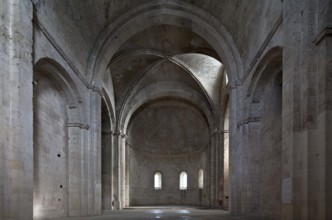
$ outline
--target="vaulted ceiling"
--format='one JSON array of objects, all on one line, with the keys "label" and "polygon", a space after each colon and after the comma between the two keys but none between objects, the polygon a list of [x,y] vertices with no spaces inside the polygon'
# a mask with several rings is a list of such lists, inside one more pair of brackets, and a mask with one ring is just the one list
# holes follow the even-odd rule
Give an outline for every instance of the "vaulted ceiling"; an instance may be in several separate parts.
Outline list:
[{"label": "vaulted ceiling", "polygon": [[219,121],[227,101],[227,89],[226,70],[232,84],[236,83],[243,75],[243,67],[251,65],[253,54],[256,54],[265,37],[271,30],[282,14],[282,2],[273,0],[236,0],[232,1],[220,0],[87,0],[56,0],[52,1],[42,0],[34,0],[35,16],[41,27],[45,29],[68,57],[75,57],[71,64],[83,75],[88,84],[102,86],[110,100],[119,129],[126,129],[136,112],[144,112],[144,107],[156,102],[164,102],[172,106],[172,102],[182,106],[188,103],[204,115],[205,122],[211,131],[220,125]]}]

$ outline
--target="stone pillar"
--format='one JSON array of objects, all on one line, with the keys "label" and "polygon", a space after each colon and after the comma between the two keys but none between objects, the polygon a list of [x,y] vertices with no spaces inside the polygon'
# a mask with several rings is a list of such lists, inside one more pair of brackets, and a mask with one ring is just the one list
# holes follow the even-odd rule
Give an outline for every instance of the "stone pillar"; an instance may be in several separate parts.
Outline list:
[{"label": "stone pillar", "polygon": [[112,179],[112,209],[119,209],[119,158],[119,144],[118,144],[120,132],[113,132],[113,138],[112,157],[112,174],[113,172]]},{"label": "stone pillar", "polygon": [[89,177],[88,168],[88,164],[89,156],[88,152],[90,136],[90,129],[81,129],[81,156],[81,162],[80,160],[81,168],[81,205],[82,207],[81,212],[81,216],[87,216],[88,214],[88,208],[89,204],[88,197],[89,196],[88,189],[89,182],[88,175]]},{"label": "stone pillar", "polygon": [[229,131],[227,126],[227,130],[224,130],[223,135],[223,141],[222,139],[224,146],[223,150],[224,152],[224,157],[223,164],[224,162],[223,171],[223,198],[222,196],[223,205],[222,203],[223,208],[228,210],[229,208],[229,198],[230,200],[229,191]]},{"label": "stone pillar", "polygon": [[315,40],[315,45],[317,48],[317,53],[315,57],[318,64],[316,76],[319,84],[316,84],[316,90],[318,94],[317,102],[318,102],[317,124],[318,130],[312,132],[317,138],[312,140],[312,156],[308,159],[313,161],[309,171],[312,182],[309,186],[309,195],[312,202],[309,214],[312,216],[316,214],[320,219],[332,219],[332,178],[331,174],[332,170],[332,93],[332,0],[326,0],[317,5],[317,11],[321,12],[318,18],[319,23]]},{"label": "stone pillar", "polygon": [[119,187],[119,205],[120,209],[125,208],[127,204],[126,203],[126,160],[126,141],[127,135],[123,134],[122,133],[119,137],[119,184],[120,182]]},{"label": "stone pillar", "polygon": [[102,173],[103,177],[102,184],[102,200],[103,198],[102,206],[102,210],[112,210],[113,190],[113,146],[113,132],[110,130],[103,130],[102,133],[102,149],[103,147],[102,154]]},{"label": "stone pillar", "polygon": [[68,179],[69,177],[68,184],[68,216],[82,216],[81,197],[81,159],[80,161],[81,156],[81,152],[80,135],[81,131],[80,124],[68,124]]},{"label": "stone pillar", "polygon": [[261,124],[260,120],[256,119],[249,119],[246,123],[242,125],[244,133],[244,140],[242,143],[243,146],[242,151],[242,158],[243,163],[242,165],[244,168],[242,174],[243,182],[241,190],[242,190],[242,210],[244,210],[246,214],[249,214],[255,216],[261,216],[261,209],[262,205],[261,201],[261,190],[262,178],[261,178],[263,170],[261,166],[263,158],[262,156],[263,148],[262,150]]},{"label": "stone pillar", "polygon": [[216,150],[215,159],[216,162],[215,167],[215,187],[216,185],[215,192],[216,197],[215,202],[215,207],[221,208],[223,206],[224,192],[223,194],[224,188],[224,142],[223,135],[222,131],[221,131],[217,129],[214,133],[215,145],[215,152]]},{"label": "stone pillar", "polygon": [[240,131],[238,127],[238,113],[239,109],[238,104],[238,88],[234,86],[231,86],[230,93],[229,107],[230,111],[229,130],[229,170],[230,176],[229,180],[230,188],[230,210],[232,215],[237,215],[241,213],[240,206],[241,208],[240,197],[240,186],[241,180],[240,178],[241,176],[239,172],[240,171],[239,166],[241,166],[241,163],[239,155],[241,155],[240,141],[238,139]]},{"label": "stone pillar", "polygon": [[33,133],[32,84],[33,69],[32,64],[32,41],[33,37],[32,26],[32,5],[31,1],[10,0],[2,0],[0,3],[0,52],[1,50],[0,63],[1,68],[0,75],[0,176],[1,180],[0,185],[0,219],[7,220],[28,220],[33,218]]},{"label": "stone pillar", "polygon": [[[332,169],[332,112],[332,33],[332,25],[328,28],[326,28],[326,33],[329,29],[330,35],[326,36],[325,45],[323,44],[326,48],[326,63],[323,63],[327,66],[324,69],[327,85],[326,92],[327,97],[326,98],[326,105],[327,111],[326,115],[325,123],[326,131],[325,129],[326,145],[325,144],[326,149],[325,154],[320,154],[320,156],[325,155],[326,161],[326,170],[324,174],[326,177],[325,183],[326,187],[326,192],[320,192],[320,196],[324,198],[324,195],[326,195],[326,211],[326,219],[332,219],[332,175],[331,177]],[[332,18],[332,1],[330,1],[330,22]]]},{"label": "stone pillar", "polygon": [[118,178],[117,185],[117,204],[118,204],[116,208],[121,209],[127,206],[126,201],[126,141],[127,135],[124,134],[119,131],[117,133],[116,131],[117,141],[117,148],[118,154],[117,159],[118,157],[117,164],[117,180]]},{"label": "stone pillar", "polygon": [[331,75],[328,70],[329,60],[328,38],[324,31],[324,26],[319,23],[331,14],[331,3],[327,1],[293,1],[289,0],[284,2],[283,24],[284,32],[283,84],[283,116],[282,120],[283,156],[282,166],[283,173],[282,218],[286,220],[297,219],[305,220],[310,219],[324,220],[332,218],[329,214],[330,194],[327,188],[331,185],[327,181],[330,177],[328,170],[330,156],[329,151],[331,144],[329,137],[331,136],[329,118],[329,100],[330,94],[328,90],[331,82]]},{"label": "stone pillar", "polygon": [[[307,149],[305,144],[301,145],[299,141],[301,137],[304,141],[306,138],[300,136],[300,123],[302,112],[300,107],[301,99],[301,85],[299,73],[301,70],[297,69],[301,66],[301,50],[302,20],[301,11],[303,8],[304,1],[284,1],[284,16],[283,21],[287,21],[284,26],[284,39],[283,74],[283,99],[282,104],[283,108],[282,127],[282,136],[283,140],[282,153],[283,151],[282,175],[283,179],[282,218],[292,220],[296,215],[296,219],[306,219],[307,204],[306,189],[305,185],[307,181],[305,174],[306,160],[305,162]],[[294,189],[294,183],[297,187]],[[302,209],[304,213],[300,213]]]},{"label": "stone pillar", "polygon": [[210,180],[209,178],[210,186],[210,207],[216,207],[216,198],[217,194],[216,185],[216,145],[215,132],[213,132],[211,138],[210,136],[211,141],[210,146],[210,176],[209,174]]},{"label": "stone pillar", "polygon": [[88,152],[89,157],[88,164],[89,185],[88,190],[88,194],[89,208],[88,215],[101,215],[101,204],[102,200],[101,193],[101,96],[97,88],[93,87],[89,90],[90,110],[89,114],[90,116],[90,144]]}]

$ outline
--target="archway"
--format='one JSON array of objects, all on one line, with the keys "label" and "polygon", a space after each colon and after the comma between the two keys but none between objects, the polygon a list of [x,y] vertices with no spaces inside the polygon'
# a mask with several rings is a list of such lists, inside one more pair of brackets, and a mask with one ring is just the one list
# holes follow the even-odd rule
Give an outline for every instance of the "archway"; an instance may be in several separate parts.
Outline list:
[{"label": "archway", "polygon": [[80,130],[87,127],[80,123],[80,111],[78,104],[80,98],[78,95],[75,85],[62,67],[53,60],[45,58],[38,61],[34,67],[33,86],[34,84],[33,109],[34,150],[33,154],[34,162],[34,172],[33,207],[34,219],[42,219],[46,217],[62,217],[71,215],[71,208],[79,199],[81,187],[80,182],[74,181],[80,177],[80,148]]},{"label": "archway", "polygon": [[34,111],[34,177],[34,218],[37,219],[41,217],[50,215],[54,217],[62,217],[67,215],[68,202],[67,193],[68,181],[67,183],[68,175],[67,171],[68,161],[68,141],[67,120],[66,103],[62,94],[59,90],[49,78],[38,73],[34,73],[34,97],[33,101]]},{"label": "archway", "polygon": [[[145,62],[141,57],[146,56],[157,65],[160,63],[165,63],[180,64],[177,59],[181,53],[203,53],[225,61],[225,68],[229,69],[228,72],[235,74],[229,79],[233,84],[243,75],[242,66],[238,53],[230,36],[224,27],[217,21],[207,17],[205,12],[193,6],[188,5],[191,9],[189,14],[187,6],[186,7],[178,1],[166,1],[168,2],[146,4],[144,7],[131,11],[119,18],[117,22],[121,23],[121,27],[116,25],[109,26],[105,26],[90,57],[87,74],[91,79],[92,83],[99,86],[103,83],[104,75],[109,73],[109,68],[112,75],[116,70],[109,67],[114,65],[114,62],[121,63],[121,59],[125,56],[131,56],[131,59],[135,59],[135,56],[141,59],[137,62],[137,66]],[[142,49],[123,46],[133,37],[139,33],[160,26],[170,26],[185,30],[199,36],[200,40],[206,42],[210,45],[214,45],[217,48],[194,48],[193,44],[189,44],[187,48],[181,50],[168,52]],[[222,197],[222,184],[218,184],[222,179],[222,172],[223,163],[216,163],[217,160],[224,160],[220,155],[224,150],[219,149],[219,145],[224,143],[219,143],[222,129],[219,124],[220,118],[219,99],[217,104],[211,102],[207,96],[206,92],[202,92],[204,101],[199,104],[206,114],[210,124],[214,124],[210,128],[212,139],[213,149],[209,153],[210,160],[213,164],[213,170],[206,171],[211,177],[210,198],[211,205],[216,206],[220,200],[218,197]],[[143,68],[138,71],[133,70],[130,74],[138,77],[129,79],[124,75],[120,73],[113,81],[115,86],[116,81],[126,78],[130,84],[134,80],[133,86],[127,91],[114,89],[115,97],[118,93],[120,98],[116,97],[118,105],[115,110],[118,120],[116,127],[117,142],[121,151],[125,152],[128,121],[133,110],[137,107],[141,100],[131,101],[140,97],[131,95],[141,92],[137,83],[147,69]],[[152,85],[146,84],[147,88],[144,93],[151,97],[156,96],[152,90],[158,84]],[[127,183],[120,183],[117,191],[123,195],[118,195],[128,202],[128,195],[125,195],[125,189],[120,189],[121,185],[127,186]],[[183,88],[178,83],[174,83],[177,84],[174,91],[169,91],[163,94],[172,96]],[[119,174],[119,179],[123,179],[126,171],[123,163],[119,162],[119,168],[123,174]],[[132,60],[129,62],[123,62],[121,65],[129,68],[129,64],[136,62]],[[187,92],[186,96],[192,96],[191,99],[197,101],[198,97]],[[195,24],[195,28],[191,28],[185,25],[189,23]],[[119,160],[126,160],[125,156],[119,154]],[[191,85],[195,90],[202,85]],[[164,86],[172,82],[163,82],[159,84]],[[162,9],[155,5],[162,6]],[[184,69],[187,67],[181,64]],[[119,146],[123,145],[123,149]],[[169,31],[167,33],[174,33]]]},{"label": "archway", "polygon": [[247,197],[247,215],[258,216],[275,220],[281,219],[282,169],[282,49],[278,47],[272,49],[266,54],[257,68],[252,81],[251,100],[250,110],[247,130],[248,154],[246,158],[248,167],[245,178],[254,185],[246,188],[247,192],[250,196]]},{"label": "archway", "polygon": [[[209,156],[210,144],[210,136],[209,127],[205,117],[201,111],[187,101],[179,99],[169,98],[161,98],[145,104],[142,106],[133,114],[129,123],[127,134],[127,157],[131,159],[127,163],[129,170],[129,206],[166,205],[176,205],[209,206],[209,189],[210,181],[206,180],[205,187],[200,188],[198,183],[199,175],[198,169],[210,170]],[[163,173],[163,185],[162,189],[155,189],[153,183],[153,177],[156,172]],[[179,174],[184,171],[187,177],[180,179]]]}]

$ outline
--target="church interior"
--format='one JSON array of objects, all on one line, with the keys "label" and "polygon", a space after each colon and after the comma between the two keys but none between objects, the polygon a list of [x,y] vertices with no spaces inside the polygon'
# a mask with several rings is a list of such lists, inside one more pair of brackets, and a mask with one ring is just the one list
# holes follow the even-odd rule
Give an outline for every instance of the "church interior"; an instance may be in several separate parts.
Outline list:
[{"label": "church interior", "polygon": [[6,220],[83,219],[146,219],[297,220],[332,220],[332,0],[0,0],[0,220]]}]

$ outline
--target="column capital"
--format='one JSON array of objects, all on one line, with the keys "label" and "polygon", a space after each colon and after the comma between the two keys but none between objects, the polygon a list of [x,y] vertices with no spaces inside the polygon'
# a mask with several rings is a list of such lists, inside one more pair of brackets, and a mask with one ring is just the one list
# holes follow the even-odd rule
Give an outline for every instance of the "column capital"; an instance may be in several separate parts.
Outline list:
[{"label": "column capital", "polygon": [[123,138],[127,138],[128,137],[127,134],[124,133],[120,130],[121,131],[117,130],[119,131],[114,131],[111,133],[115,136]]},{"label": "column capital", "polygon": [[219,129],[214,129],[213,133],[212,131],[212,136],[223,133],[223,131]]}]

